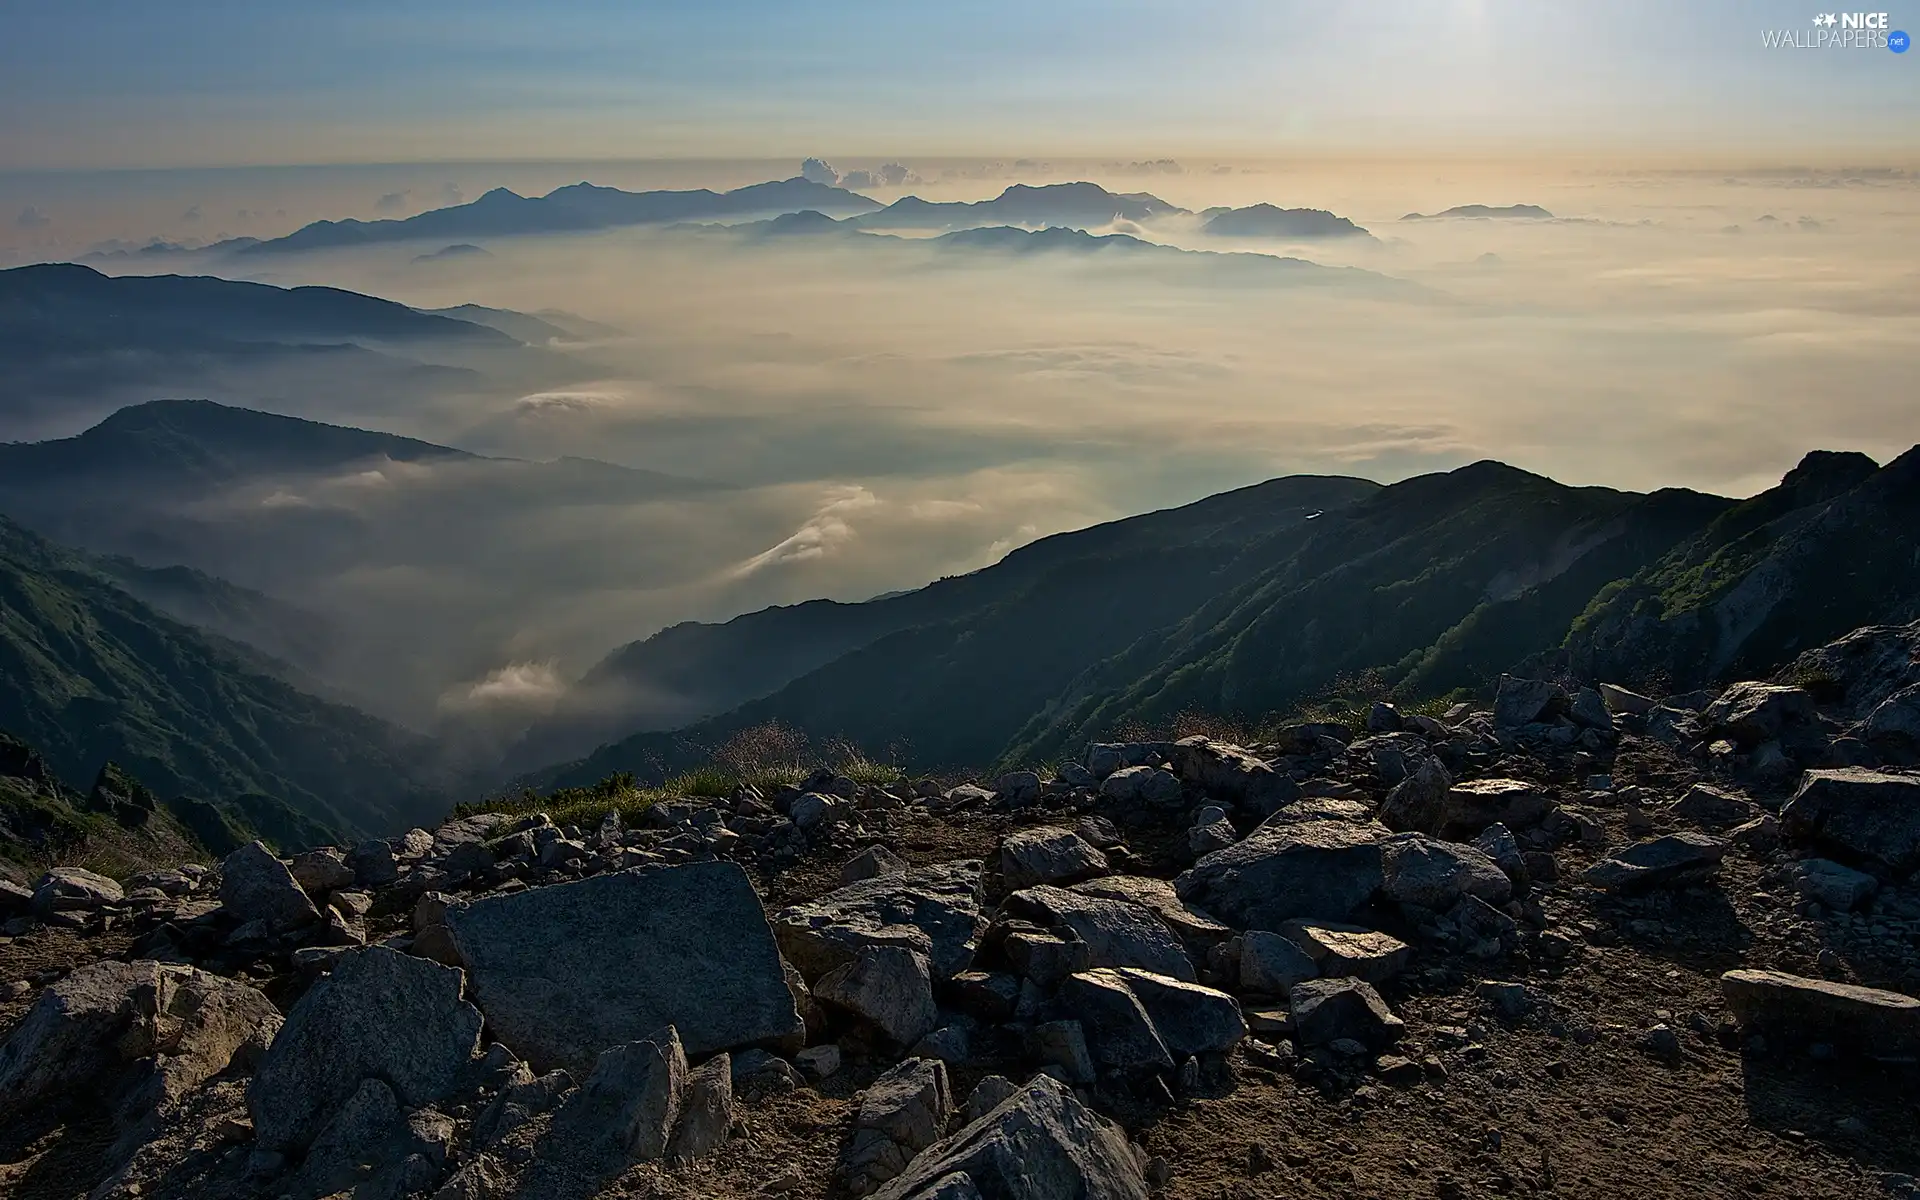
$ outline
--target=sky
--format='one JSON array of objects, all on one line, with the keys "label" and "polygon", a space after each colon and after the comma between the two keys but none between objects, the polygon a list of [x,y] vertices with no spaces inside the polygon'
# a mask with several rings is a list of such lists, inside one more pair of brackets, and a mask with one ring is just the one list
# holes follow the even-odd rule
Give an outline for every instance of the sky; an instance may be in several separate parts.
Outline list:
[{"label": "sky", "polygon": [[[494,1],[68,0],[0,8],[0,171],[538,158],[938,154],[1269,154],[1290,152],[1543,151],[1826,158],[1915,149],[1920,115],[1920,53],[1764,48],[1764,29],[1810,31],[1813,10],[1801,0],[1579,0],[1438,0],[1395,4],[1233,0],[958,0],[934,5],[881,0],[720,0],[666,5],[645,0],[554,0],[540,5]],[[1920,27],[1919,9],[1888,14],[1892,28]]]}]

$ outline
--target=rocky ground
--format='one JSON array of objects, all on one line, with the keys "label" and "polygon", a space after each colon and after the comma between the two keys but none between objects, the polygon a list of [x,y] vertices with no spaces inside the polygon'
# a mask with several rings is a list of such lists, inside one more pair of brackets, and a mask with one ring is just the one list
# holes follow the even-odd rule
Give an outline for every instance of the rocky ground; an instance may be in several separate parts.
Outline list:
[{"label": "rocky ground", "polygon": [[1272,744],[1238,747],[1202,739],[1098,745],[1048,778],[1019,771],[985,785],[868,787],[826,772],[779,794],[655,805],[642,826],[556,827],[538,815],[471,815],[434,830],[281,861],[256,844],[217,866],[116,881],[69,869],[0,894],[0,1194],[24,1197],[882,1197],[886,1200],[1039,1197],[1913,1196],[1920,1184],[1920,787],[1920,628],[1866,631],[1804,657],[1778,681],[1656,701],[1618,689],[1505,679],[1491,708],[1460,706],[1438,721],[1379,706],[1362,723],[1291,726]]}]

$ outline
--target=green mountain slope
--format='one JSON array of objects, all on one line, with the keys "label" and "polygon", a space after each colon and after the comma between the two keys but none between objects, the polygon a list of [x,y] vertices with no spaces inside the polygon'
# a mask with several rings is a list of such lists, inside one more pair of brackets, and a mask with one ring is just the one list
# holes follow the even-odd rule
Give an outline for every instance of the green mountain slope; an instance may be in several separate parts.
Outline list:
[{"label": "green mountain slope", "polygon": [[115,586],[90,563],[0,517],[0,727],[38,747],[55,773],[65,779],[90,779],[107,760],[117,761],[161,794],[197,796],[272,812],[272,805],[239,797],[270,796],[331,835],[386,833],[437,813],[437,764],[431,743],[354,710],[313,698],[264,673],[206,635],[163,616]]}]

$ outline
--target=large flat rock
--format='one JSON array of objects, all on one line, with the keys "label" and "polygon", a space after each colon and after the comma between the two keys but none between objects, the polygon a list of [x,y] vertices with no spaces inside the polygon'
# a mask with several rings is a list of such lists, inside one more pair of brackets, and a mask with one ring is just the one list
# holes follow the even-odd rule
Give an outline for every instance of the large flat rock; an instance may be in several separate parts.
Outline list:
[{"label": "large flat rock", "polygon": [[961,860],[864,880],[843,887],[813,901],[780,909],[772,918],[781,951],[810,983],[828,972],[854,961],[862,951],[882,946],[897,946],[926,955],[936,978],[948,979],[967,968],[977,936],[984,930],[980,863],[976,860]]},{"label": "large flat rock", "polygon": [[1795,796],[1780,813],[1789,834],[1836,848],[1849,856],[1878,861],[1902,872],[1920,868],[1920,776],[1879,771],[1860,767],[1807,770]]},{"label": "large flat rock", "polygon": [[695,1056],[794,1036],[803,1028],[765,912],[745,873],[732,863],[708,862],[669,868],[621,872],[450,907],[445,919],[470,976],[474,1000],[484,1012],[493,1035],[543,1071],[561,1065],[584,1077],[607,1048],[645,1039],[663,1026],[674,1025],[687,1053]]},{"label": "large flat rock", "polygon": [[1293,822],[1268,821],[1236,845],[1206,855],[1174,882],[1180,897],[1242,928],[1275,929],[1285,920],[1303,917],[1342,920],[1368,901],[1383,886],[1382,841],[1390,835],[1384,826],[1328,818]]},{"label": "large flat rock", "polygon": [[1822,1041],[1846,1045],[1878,1057],[1900,1058],[1920,1054],[1920,1000],[1900,993],[1762,970],[1733,970],[1721,976],[1722,992],[1732,1013],[1742,1025],[1807,1041]]}]

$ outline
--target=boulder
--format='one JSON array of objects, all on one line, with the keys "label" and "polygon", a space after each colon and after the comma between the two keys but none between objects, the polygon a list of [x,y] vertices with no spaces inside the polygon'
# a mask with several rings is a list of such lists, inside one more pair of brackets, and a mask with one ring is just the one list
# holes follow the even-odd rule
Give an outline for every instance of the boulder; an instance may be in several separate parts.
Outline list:
[{"label": "boulder", "polygon": [[1300,797],[1300,789],[1284,771],[1277,771],[1258,757],[1237,746],[1198,736],[1179,740],[1173,746],[1169,761],[1181,780],[1215,798],[1246,806],[1263,814]]},{"label": "boulder", "polygon": [[1437,759],[1428,759],[1392,787],[1380,811],[1380,821],[1394,830],[1437,833],[1448,823],[1451,776]]},{"label": "boulder", "polygon": [[917,1154],[938,1142],[954,1109],[945,1065],[937,1060],[916,1057],[898,1064],[875,1080],[862,1095],[851,1137],[840,1158],[840,1173],[848,1196],[865,1196],[900,1174]]},{"label": "boulder", "polygon": [[1655,700],[1612,683],[1599,683],[1598,690],[1608,709],[1615,714],[1628,715],[1645,715],[1657,705]]},{"label": "boulder", "polygon": [[[1188,949],[1189,955],[1203,955],[1207,950],[1231,937],[1233,930],[1197,907],[1181,899],[1171,882],[1146,876],[1122,875],[1102,878],[1073,886],[1070,890],[1082,895],[1125,902],[1146,909],[1171,929]],[[1144,963],[1112,965],[1136,965],[1175,975],[1180,973]]]},{"label": "boulder", "polygon": [[1052,929],[1068,931],[1087,946],[1088,967],[1139,967],[1191,982],[1197,978],[1192,961],[1168,924],[1154,911],[1138,903],[1052,887],[1035,887],[1014,893],[1003,902],[1001,912]]},{"label": "boulder", "polygon": [[346,857],[347,865],[353,870],[356,886],[368,888],[388,887],[398,880],[399,864],[391,845],[383,839],[371,839],[357,845]]},{"label": "boulder", "polygon": [[1920,684],[1898,690],[1875,706],[1855,729],[1858,736],[1876,745],[1911,752],[1920,748]]},{"label": "boulder", "polygon": [[86,964],[45,988],[0,1049],[0,1116],[56,1098],[108,1091],[125,1093],[123,1114],[134,1119],[155,1107],[176,1101],[199,1083],[226,1068],[241,1048],[270,1040],[281,1019],[266,996],[247,985],[188,967],[141,961],[128,964],[108,960]]},{"label": "boulder", "polygon": [[1730,687],[1701,714],[1709,733],[1730,737],[1743,746],[1752,747],[1777,738],[1788,729],[1815,719],[1815,705],[1812,695],[1802,688],[1758,682],[1739,682]]},{"label": "boulder", "polygon": [[715,861],[657,869],[620,872],[456,905],[446,912],[447,925],[470,975],[474,998],[496,1036],[543,1071],[559,1064],[583,1074],[606,1048],[637,1041],[670,1024],[677,1043],[700,1055],[795,1036],[804,1029],[767,918],[743,870],[731,863]]},{"label": "boulder", "polygon": [[1044,884],[1068,884],[1106,873],[1109,868],[1105,855],[1070,830],[1054,828],[1035,828],[1018,831],[1008,836],[1001,846],[1001,874],[1006,887],[1013,890]]},{"label": "boulder", "polygon": [[1441,841],[1417,833],[1397,835],[1382,842],[1383,890],[1387,896],[1398,903],[1442,912],[1452,906],[1461,895],[1473,895],[1494,904],[1504,904],[1512,892],[1512,881],[1496,862],[1474,846]]},{"label": "boulder", "polygon": [[998,922],[989,932],[983,951],[996,946],[1018,975],[1043,989],[1050,990],[1058,986],[1068,975],[1089,969],[1091,962],[1089,948],[1071,929],[1045,930],[1015,922]]},{"label": "boulder", "polygon": [[120,884],[111,879],[88,870],[75,867],[55,867],[41,875],[34,885],[31,905],[34,912],[43,917],[61,912],[90,911],[106,904],[119,903],[124,899],[124,892]]},{"label": "boulder", "polygon": [[1443,792],[1433,786],[1435,780],[1428,778],[1420,792],[1397,801],[1391,792],[1381,818],[1393,827],[1447,837],[1473,837],[1493,823],[1501,823],[1511,828],[1527,828],[1539,823],[1552,807],[1551,800],[1538,785],[1522,780],[1493,778],[1451,783]]},{"label": "boulder", "polygon": [[1660,887],[1682,886],[1709,875],[1723,858],[1729,846],[1725,841],[1698,833],[1682,832],[1638,843],[1592,865],[1582,874],[1585,882],[1607,891],[1629,893]]},{"label": "boulder", "polygon": [[[1028,1058],[1054,1070],[1064,1082],[1080,1085],[1095,1083],[1096,1069],[1086,1039],[1084,1027],[1079,1020],[1053,1020],[1032,1026],[1025,1035],[1024,1049]],[[991,1102],[997,1104],[1002,1095]],[[970,1113],[970,1117],[977,1117],[978,1113]]]},{"label": "boulder", "polygon": [[680,1118],[689,1072],[683,1046],[671,1025],[639,1040],[611,1047],[600,1053],[589,1077],[560,1105],[546,1139],[537,1147],[519,1194],[521,1200],[573,1200],[596,1194],[600,1187],[636,1163],[663,1159]]},{"label": "boulder", "polygon": [[1238,1002],[1224,992],[1142,970],[1121,967],[1112,971],[1138,998],[1163,1043],[1178,1062],[1188,1057],[1225,1054],[1246,1035],[1246,1026]]},{"label": "boulder", "polygon": [[722,1052],[688,1073],[679,1116],[668,1145],[667,1156],[677,1161],[690,1161],[708,1156],[726,1144],[733,1122],[733,1094],[731,1056]]},{"label": "boulder", "polygon": [[1304,981],[1292,988],[1289,999],[1296,1043],[1304,1049],[1343,1039],[1352,1040],[1378,1052],[1398,1041],[1406,1026],[1394,1015],[1370,983],[1352,978]]},{"label": "boulder", "polygon": [[537,1077],[521,1062],[515,1067],[505,1084],[473,1120],[472,1141],[480,1149],[491,1147],[533,1119],[551,1111],[574,1086],[573,1077],[564,1070],[556,1070]]},{"label": "boulder", "polygon": [[877,1200],[1113,1200],[1147,1200],[1149,1192],[1142,1159],[1121,1130],[1082,1105],[1066,1085],[1040,1074],[967,1126],[918,1155],[902,1174],[873,1194]]},{"label": "boulder", "polygon": [[1675,817],[1704,828],[1721,829],[1741,824],[1755,817],[1755,807],[1743,797],[1710,784],[1696,782],[1670,810]]},{"label": "boulder", "polygon": [[0,919],[7,919],[24,915],[32,911],[35,892],[8,879],[0,878]]},{"label": "boulder", "polygon": [[301,888],[317,901],[334,890],[351,887],[356,881],[355,871],[348,865],[342,852],[332,847],[323,847],[297,854],[289,864],[289,871]]},{"label": "boulder", "polygon": [[1002,801],[1013,807],[1021,807],[1032,804],[1039,796],[1041,789],[1041,780],[1035,772],[1028,770],[1016,770],[1002,774],[995,782],[994,789]]},{"label": "boulder", "polygon": [[478,1046],[481,1014],[463,999],[463,979],[458,970],[376,946],[346,952],[296,1003],[251,1080],[246,1099],[260,1147],[268,1151],[301,1151],[323,1123],[369,1076],[383,1079],[406,1108],[425,1106],[448,1095]]},{"label": "boulder", "polygon": [[1580,726],[1610,734],[1615,731],[1616,725],[1613,715],[1601,693],[1593,689],[1582,688],[1573,693],[1567,714]]},{"label": "boulder", "polygon": [[984,926],[981,905],[980,863],[974,859],[912,869],[901,875],[886,875],[848,885],[812,901],[778,910],[771,921],[781,951],[810,982],[855,958],[861,950],[877,946],[896,945],[926,955],[937,978],[948,979],[969,966],[974,943]]},{"label": "boulder", "polygon": [[1832,861],[1818,858],[1799,861],[1788,868],[1787,876],[1797,892],[1805,899],[1819,903],[1829,911],[1837,913],[1849,913],[1870,897],[1878,889],[1878,880],[1873,876]]},{"label": "boulder", "polygon": [[1920,1054],[1920,1000],[1899,993],[1763,970],[1734,970],[1721,975],[1722,991],[1731,1012],[1743,1027],[1796,1039],[1849,1046],[1874,1057],[1903,1058]]},{"label": "boulder", "polygon": [[1173,744],[1166,742],[1132,742],[1128,743],[1093,743],[1089,745],[1085,757],[1085,768],[1097,779],[1103,780],[1120,769],[1157,766],[1170,758]]},{"label": "boulder", "polygon": [[1513,834],[1503,823],[1495,822],[1484,829],[1474,839],[1473,846],[1493,861],[1508,878],[1515,892],[1524,894],[1531,880],[1525,856]]},{"label": "boulder", "polygon": [[1190,852],[1198,857],[1230,846],[1238,840],[1238,832],[1222,809],[1211,805],[1202,809],[1188,833],[1188,847]]},{"label": "boulder", "polygon": [[232,851],[222,863],[220,897],[223,907],[239,922],[262,921],[275,933],[286,932],[320,921],[319,911],[286,865],[257,840]]},{"label": "boulder", "polygon": [[882,877],[905,875],[909,869],[908,863],[884,845],[875,845],[869,847],[843,865],[840,876],[842,884],[851,884]]},{"label": "boulder", "polygon": [[1238,965],[1240,985],[1243,991],[1286,995],[1295,984],[1318,977],[1319,971],[1313,959],[1293,940],[1271,931],[1251,930],[1243,935]]},{"label": "boulder", "polygon": [[1569,698],[1564,690],[1550,681],[1521,679],[1510,675],[1502,675],[1498,681],[1494,709],[1495,725],[1503,729],[1513,729],[1548,720],[1568,710]]},{"label": "boulder", "polygon": [[815,999],[848,1012],[878,1030],[898,1047],[909,1047],[934,1028],[939,1021],[929,966],[925,956],[900,946],[878,946],[865,950],[854,960],[822,976],[813,987]]},{"label": "boulder", "polygon": [[1920,867],[1920,776],[1856,767],[1807,770],[1795,795],[1780,814],[1787,835],[1829,846],[1851,857],[1877,861],[1901,873]]},{"label": "boulder", "polygon": [[1058,1004],[1080,1024],[1094,1061],[1099,1068],[1129,1075],[1171,1072],[1178,1064],[1160,1036],[1141,1001],[1127,982],[1111,970],[1081,972],[1070,977],[1061,986]]},{"label": "boulder", "polygon": [[392,1088],[378,1078],[367,1078],[314,1136],[306,1155],[295,1174],[276,1190],[297,1197],[324,1197],[349,1191],[368,1200],[395,1200],[431,1186],[443,1173],[455,1125],[448,1117],[428,1109],[405,1114]]},{"label": "boulder", "polygon": [[1100,796],[1122,803],[1137,803],[1161,807],[1177,805],[1184,794],[1179,778],[1166,770],[1147,766],[1121,767],[1105,777],[1100,786]]},{"label": "boulder", "polygon": [[1383,884],[1381,842],[1390,834],[1384,826],[1332,819],[1280,823],[1270,820],[1237,844],[1204,857],[1174,881],[1179,896],[1241,927],[1273,929],[1284,921],[1299,917],[1342,919],[1369,901]]},{"label": "boulder", "polygon": [[1294,920],[1283,927],[1282,933],[1293,940],[1314,963],[1319,976],[1325,978],[1358,978],[1376,984],[1385,982],[1398,974],[1411,956],[1411,948],[1391,935],[1358,927]]}]

